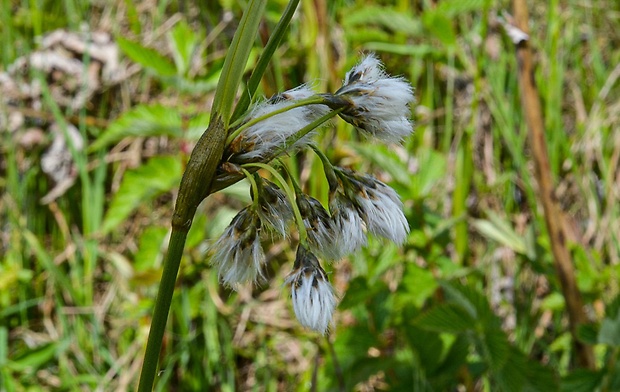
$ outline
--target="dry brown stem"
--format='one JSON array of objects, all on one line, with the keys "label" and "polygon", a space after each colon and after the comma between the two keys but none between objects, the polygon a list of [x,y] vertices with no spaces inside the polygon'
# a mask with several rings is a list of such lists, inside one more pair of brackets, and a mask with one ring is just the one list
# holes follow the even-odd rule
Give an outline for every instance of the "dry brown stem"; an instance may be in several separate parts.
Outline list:
[{"label": "dry brown stem", "polygon": [[[554,266],[560,282],[568,313],[571,334],[572,334],[579,366],[595,369],[595,360],[592,347],[582,343],[576,337],[577,326],[588,321],[584,312],[582,298],[576,283],[575,274],[570,252],[567,246],[566,220],[555,195],[546,144],[544,123],[538,91],[535,83],[532,56],[527,38],[515,42],[519,70],[519,82],[523,109],[529,132],[529,139],[536,170],[536,178],[539,189],[539,198],[543,205],[544,215],[554,257]],[[529,35],[528,21],[529,17],[526,0],[514,0],[513,4],[516,27],[524,33]]]}]

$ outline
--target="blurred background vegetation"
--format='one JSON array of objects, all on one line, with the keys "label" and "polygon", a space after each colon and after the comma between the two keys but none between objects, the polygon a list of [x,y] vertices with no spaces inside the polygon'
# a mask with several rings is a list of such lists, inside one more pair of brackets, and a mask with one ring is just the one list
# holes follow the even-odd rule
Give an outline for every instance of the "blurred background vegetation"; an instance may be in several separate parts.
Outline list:
[{"label": "blurred background vegetation", "polygon": [[[620,265],[620,3],[612,0],[530,2],[531,39],[557,201],[568,216],[568,243],[589,324],[579,327],[576,339],[595,349],[596,369],[580,368],[575,359],[566,311],[537,189],[519,94],[515,50],[502,25],[510,18],[511,2],[490,0],[442,1],[303,0],[282,45],[276,53],[260,88],[263,97],[308,82],[318,91],[335,91],[362,52],[375,51],[391,74],[405,76],[416,89],[416,133],[401,147],[383,146],[361,139],[347,123],[337,122],[317,138],[335,163],[373,173],[396,189],[404,201],[412,232],[403,248],[374,239],[364,251],[326,268],[342,300],[327,339],[298,326],[283,281],[292,266],[294,251],[286,241],[270,246],[268,282],[234,292],[220,286],[209,267],[207,248],[249,198],[248,184],[238,184],[205,200],[190,233],[165,338],[157,390],[322,391],[615,391],[620,390],[620,306],[618,281]],[[244,1],[95,1],[1,0],[0,5],[0,391],[73,390],[123,391],[136,387],[166,244],[175,193],[191,148],[208,123],[210,103],[227,48],[244,6]],[[285,161],[314,196],[326,202],[327,184],[313,154],[300,154]],[[287,2],[271,1],[247,72],[266,42]]]}]

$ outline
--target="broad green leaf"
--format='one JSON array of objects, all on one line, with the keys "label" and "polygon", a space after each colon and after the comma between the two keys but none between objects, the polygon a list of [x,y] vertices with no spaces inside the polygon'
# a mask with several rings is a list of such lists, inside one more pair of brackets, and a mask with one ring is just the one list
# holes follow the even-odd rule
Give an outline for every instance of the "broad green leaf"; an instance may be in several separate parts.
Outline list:
[{"label": "broad green leaf", "polygon": [[345,31],[354,29],[358,26],[376,25],[385,28],[392,32],[404,33],[410,36],[419,36],[422,32],[422,27],[419,20],[410,15],[388,7],[370,6],[366,6],[344,14],[342,23]]},{"label": "broad green leaf", "polygon": [[583,369],[576,369],[561,379],[560,390],[563,392],[588,392],[597,391],[605,374],[600,371],[594,371]]},{"label": "broad green leaf", "polygon": [[594,345],[598,343],[598,336],[600,328],[598,324],[588,323],[590,324],[583,324],[578,326],[577,330],[576,335],[579,340],[580,341],[589,345]]},{"label": "broad green leaf", "polygon": [[438,284],[431,271],[421,268],[414,264],[407,264],[405,273],[401,282],[401,286],[405,292],[408,300],[418,307],[422,307],[428,298],[436,291]]},{"label": "broad green leaf", "polygon": [[180,160],[174,157],[154,157],[145,164],[134,170],[129,171],[125,174],[118,191],[114,196],[104,219],[101,230],[102,234],[107,234],[121,223],[142,203],[162,193],[170,190],[179,183],[182,173],[182,166]]},{"label": "broad green leaf", "polygon": [[404,332],[411,347],[416,354],[420,366],[424,368],[428,374],[431,372],[439,365],[444,353],[444,344],[437,333],[427,331],[415,326],[407,325]]},{"label": "broad green leaf", "polygon": [[433,189],[444,177],[446,172],[447,164],[446,158],[441,154],[430,149],[420,149],[417,156],[418,166],[417,172],[411,176],[411,197],[415,199],[422,199],[430,196]]},{"label": "broad green leaf", "polygon": [[168,40],[170,44],[178,75],[186,75],[189,69],[194,52],[197,46],[198,40],[197,36],[183,19],[182,21],[175,25],[171,32],[168,33]]},{"label": "broad green leaf", "polygon": [[453,27],[452,22],[448,17],[440,12],[433,10],[424,13],[422,17],[423,22],[427,30],[433,34],[438,39],[447,47],[454,47],[456,44],[456,34]]},{"label": "broad green leaf", "polygon": [[620,312],[615,319],[606,318],[602,321],[598,336],[598,342],[600,343],[609,345],[615,347],[620,347]]},{"label": "broad green leaf", "polygon": [[422,44],[418,45],[412,45],[398,44],[387,42],[369,42],[363,45],[369,51],[390,53],[403,56],[424,57],[439,55],[445,52],[436,46]]},{"label": "broad green leaf", "polygon": [[348,287],[342,300],[339,305],[339,309],[345,310],[366,302],[368,298],[372,293],[369,288],[366,279],[362,277],[356,277],[350,282]]},{"label": "broad green leaf", "polygon": [[163,227],[151,226],[146,228],[140,237],[138,250],[134,256],[134,268],[136,272],[142,272],[151,268],[155,268],[158,261],[160,261],[163,256],[164,242],[168,229]]},{"label": "broad green leaf", "polygon": [[209,118],[210,116],[208,112],[204,112],[196,115],[190,119],[188,126],[186,137],[191,140],[196,140],[204,133],[207,128],[209,124]]},{"label": "broad green leaf", "polygon": [[452,385],[457,373],[466,362],[470,349],[470,344],[468,338],[464,335],[458,335],[451,345],[440,367],[437,368],[434,372],[433,379],[445,386],[444,388],[437,388],[440,390],[447,390],[447,385]]},{"label": "broad green leaf", "polygon": [[117,141],[129,136],[140,137],[144,137],[165,135],[173,137],[179,137],[183,134],[181,117],[179,113],[176,109],[166,107],[157,104],[155,105],[140,105],[126,112],[111,123],[108,127],[89,148],[91,151],[95,151]]},{"label": "broad green leaf", "polygon": [[498,320],[491,308],[485,295],[475,288],[467,285],[448,283],[450,282],[440,281],[440,284],[443,289],[447,299],[449,301],[457,304],[468,312],[471,317],[477,320],[477,323],[485,328],[493,328],[498,324]]},{"label": "broad green leaf", "polygon": [[500,369],[507,363],[510,351],[510,346],[505,333],[500,329],[488,329],[481,334],[482,344],[484,345],[483,352],[487,359],[487,363],[491,369]]},{"label": "broad green leaf", "polygon": [[117,42],[122,51],[131,59],[144,67],[153,71],[157,75],[161,77],[168,77],[176,75],[177,71],[173,63],[154,49],[147,48],[136,42],[117,36]]},{"label": "broad green leaf", "polygon": [[472,330],[476,325],[476,320],[463,308],[455,304],[440,304],[433,307],[416,318],[415,323],[418,327],[428,330],[440,332],[455,333],[460,333]]},{"label": "broad green leaf", "polygon": [[444,0],[439,2],[437,6],[434,11],[442,14],[452,18],[460,14],[475,11],[483,11],[484,7],[489,3],[489,0]]}]

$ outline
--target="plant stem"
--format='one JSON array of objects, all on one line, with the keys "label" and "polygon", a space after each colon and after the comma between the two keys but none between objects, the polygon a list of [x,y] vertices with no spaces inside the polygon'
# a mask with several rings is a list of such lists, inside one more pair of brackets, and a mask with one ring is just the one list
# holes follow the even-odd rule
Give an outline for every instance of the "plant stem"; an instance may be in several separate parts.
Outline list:
[{"label": "plant stem", "polygon": [[[531,53],[527,39],[517,43],[517,55],[519,67],[519,80],[522,104],[529,131],[529,136],[536,170],[535,172],[540,191],[539,196],[542,202],[546,224],[554,257],[554,265],[559,279],[569,318],[569,324],[579,365],[591,369],[595,369],[595,359],[592,347],[579,341],[576,335],[578,325],[588,321],[583,309],[582,297],[576,282],[574,268],[569,250],[567,246],[566,219],[556,199],[545,138],[545,129],[539,95],[534,78],[534,68]],[[529,35],[529,18],[526,0],[513,0],[514,11],[517,27]]]},{"label": "plant stem", "polygon": [[180,264],[187,234],[191,226],[194,215],[200,202],[210,194],[211,183],[224,151],[224,145],[226,133],[223,123],[219,117],[211,122],[192,152],[182,179],[172,219],[172,232],[168,252],[165,259],[162,276],[156,302],[138,389],[139,392],[150,392],[153,386],[164,333]]},{"label": "plant stem", "polygon": [[148,339],[147,345],[138,391],[151,391],[156,373],[163,338],[173,295],[175,284],[179,269],[185,243],[187,233],[173,228],[171,236],[167,255],[165,261],[152,320],[152,324]]}]

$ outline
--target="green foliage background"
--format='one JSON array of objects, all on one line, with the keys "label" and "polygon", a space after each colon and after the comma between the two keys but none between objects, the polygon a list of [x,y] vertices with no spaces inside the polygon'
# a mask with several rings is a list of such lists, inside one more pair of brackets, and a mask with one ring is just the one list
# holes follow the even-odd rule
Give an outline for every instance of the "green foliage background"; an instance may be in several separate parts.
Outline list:
[{"label": "green foliage background", "polygon": [[[576,236],[569,242],[590,324],[579,329],[579,339],[595,348],[598,371],[577,368],[571,354],[572,341],[534,178],[519,97],[515,49],[500,24],[512,5],[504,1],[303,1],[259,89],[264,97],[309,81],[317,91],[335,91],[361,52],[376,51],[391,74],[404,76],[416,87],[416,133],[401,147],[381,146],[360,138],[348,125],[337,121],[317,138],[335,163],[375,174],[399,191],[412,231],[403,249],[374,239],[364,251],[327,268],[341,299],[331,334],[326,339],[304,330],[296,322],[283,283],[295,256],[287,242],[272,244],[267,283],[233,292],[220,286],[209,266],[207,248],[249,198],[246,184],[238,184],[210,197],[201,208],[190,233],[165,339],[158,390],[329,391],[554,391],[620,391],[620,303],[617,284],[620,271],[620,67],[620,5],[613,1],[585,2],[556,0],[531,3],[531,43],[536,53],[538,86],[543,104],[551,166],[558,197]],[[48,99],[39,114],[27,120],[42,127],[52,119],[60,123],[75,122],[89,148],[71,151],[77,175],[76,184],[49,205],[39,201],[54,185],[40,169],[41,155],[52,140],[49,135],[35,147],[18,142],[24,130],[0,132],[0,391],[71,390],[132,390],[136,386],[166,243],[174,196],[192,145],[208,125],[208,112],[226,50],[243,9],[243,2],[219,0],[196,4],[184,1],[133,2],[25,1],[1,0],[1,71],[38,47],[35,38],[60,27],[76,32],[83,26],[112,33],[127,65],[136,71],[119,85],[99,92],[94,103],[73,112]],[[290,169],[300,174],[308,191],[325,202],[327,189],[318,160],[308,153],[286,158]],[[272,0],[248,68],[249,73],[286,3]],[[0,107],[0,113],[28,108],[26,102]]]}]

